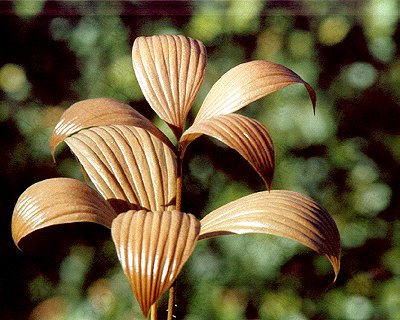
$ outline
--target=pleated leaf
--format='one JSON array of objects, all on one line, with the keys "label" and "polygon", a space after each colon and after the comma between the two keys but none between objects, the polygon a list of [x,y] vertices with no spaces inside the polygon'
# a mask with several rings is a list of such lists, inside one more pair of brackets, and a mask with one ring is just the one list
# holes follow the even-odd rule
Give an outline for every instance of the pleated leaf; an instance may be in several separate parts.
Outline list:
[{"label": "pleated leaf", "polygon": [[187,115],[198,92],[203,80],[207,60],[205,47],[200,41],[179,35],[158,35],[160,36],[143,37],[139,37],[135,40],[132,51],[133,65],[136,76],[143,93],[145,97],[153,109],[172,129],[177,137],[179,137],[184,126]]},{"label": "pleated leaf", "polygon": [[175,209],[176,183],[177,172],[176,165],[176,155],[167,145],[144,129],[130,126],[114,125],[110,126],[101,126],[83,130],[64,140],[78,159],[91,180],[104,198],[109,200],[117,212],[121,212],[131,209],[145,209],[150,211]]},{"label": "pleated leaf", "polygon": [[272,140],[264,126],[256,120],[237,114],[230,114],[226,115],[221,115],[200,121],[196,123],[184,132],[181,141],[182,153],[187,145],[201,134],[206,134],[221,141],[237,151],[250,163],[263,179],[269,188],[271,184],[274,168],[274,152]]},{"label": "pleated leaf", "polygon": [[14,242],[18,247],[20,240],[37,230],[47,227],[66,223],[83,222],[92,222],[100,224],[110,228],[112,221],[117,215],[109,203],[102,198],[100,194],[85,184],[77,180],[68,178],[54,178],[39,182],[31,186],[22,193],[15,206],[12,218],[12,235]]},{"label": "pleated leaf", "polygon": [[128,105],[113,99],[105,98],[97,98],[80,101],[71,106],[63,113],[52,134],[50,145],[53,156],[56,148],[65,138],[83,129],[96,126],[111,125],[127,125],[139,127],[147,130],[174,149],[171,143],[160,130],[156,127],[145,117]]},{"label": "pleated leaf", "polygon": [[201,220],[201,228],[200,239],[208,238],[222,235],[252,233],[260,233],[271,234],[295,240],[326,256],[332,265],[336,280],[340,267],[340,240],[338,230],[334,221],[326,210],[310,198],[299,193],[281,190],[274,190],[270,192],[265,191],[249,195],[220,207],[207,215]]},{"label": "pleated leaf", "polygon": [[197,241],[200,229],[200,223],[193,215],[175,211],[166,211],[148,212],[143,210],[135,212],[131,211],[121,214],[112,222],[112,235],[120,262],[132,288],[134,294],[146,318],[150,308],[172,284],[192,252]]},{"label": "pleated leaf", "polygon": [[258,60],[238,65],[227,72],[215,83],[206,97],[195,119],[195,123],[212,117],[218,115],[228,114],[236,111],[256,100],[285,87],[292,84],[299,83],[303,84],[309,93],[313,106],[315,109],[316,97],[315,92],[309,84],[303,80],[295,73],[289,69],[281,65],[266,61]]}]

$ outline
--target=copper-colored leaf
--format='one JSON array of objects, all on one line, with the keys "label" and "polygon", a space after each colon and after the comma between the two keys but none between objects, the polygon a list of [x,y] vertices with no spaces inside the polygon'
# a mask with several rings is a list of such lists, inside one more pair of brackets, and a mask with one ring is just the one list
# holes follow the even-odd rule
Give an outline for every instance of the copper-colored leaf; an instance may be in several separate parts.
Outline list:
[{"label": "copper-colored leaf", "polygon": [[314,108],[315,108],[316,96],[314,91],[310,85],[303,80],[295,73],[289,69],[281,65],[266,61],[257,60],[238,65],[227,72],[214,84],[204,101],[196,117],[195,122],[210,118],[217,115],[228,114],[236,111],[256,100],[285,87],[291,84],[299,83],[304,84],[310,96]]},{"label": "copper-colored leaf", "polygon": [[117,125],[95,127],[78,132],[65,140],[82,165],[91,180],[102,195],[109,200],[116,210],[120,212],[130,209],[144,209],[152,211],[161,210],[170,210],[175,208],[176,184],[177,171],[176,166],[176,157],[173,151],[161,141],[146,130],[136,127]]},{"label": "copper-colored leaf", "polygon": [[188,144],[200,135],[205,134],[218,139],[237,151],[251,164],[264,180],[269,188],[271,183],[274,169],[274,151],[272,141],[266,129],[262,124],[255,120],[238,114],[229,114],[227,115],[222,115],[203,120],[195,124],[185,131],[181,139],[182,153]]},{"label": "copper-colored leaf", "polygon": [[78,222],[95,222],[110,228],[112,221],[117,215],[110,205],[94,190],[85,184],[77,180],[68,178],[54,178],[39,182],[31,186],[22,193],[17,202],[14,211],[12,219],[12,236],[17,247],[20,240],[35,231],[46,227],[60,224]]},{"label": "copper-colored leaf", "polygon": [[184,126],[186,117],[198,92],[203,80],[206,63],[206,50],[204,46],[200,41],[179,35],[159,35],[161,36],[141,37],[136,38],[132,49],[133,64],[136,75],[144,95],[151,106],[154,110],[163,120],[167,122],[177,136],[179,137]]},{"label": "copper-colored leaf", "polygon": [[326,256],[332,264],[336,278],[340,268],[340,237],[335,223],[327,211],[310,198],[295,192],[280,190],[274,190],[270,192],[265,191],[253,194],[227,204],[215,210],[206,216],[201,221],[201,239],[217,236],[231,234],[254,233],[263,233],[276,235],[295,240]]},{"label": "copper-colored leaf", "polygon": [[200,229],[200,223],[193,215],[175,211],[167,211],[147,212],[143,210],[138,212],[129,211],[119,215],[112,223],[112,235],[117,251],[118,256],[125,273],[132,287],[133,292],[145,316],[147,316],[150,308],[172,284],[192,252],[197,241]]},{"label": "copper-colored leaf", "polygon": [[150,121],[128,105],[122,103],[116,100],[107,98],[98,98],[80,101],[74,104],[63,113],[52,134],[50,145],[53,156],[56,148],[65,138],[83,129],[96,126],[109,125],[128,125],[143,128],[147,130],[156,136],[173,149],[174,147],[161,131],[156,127]]}]

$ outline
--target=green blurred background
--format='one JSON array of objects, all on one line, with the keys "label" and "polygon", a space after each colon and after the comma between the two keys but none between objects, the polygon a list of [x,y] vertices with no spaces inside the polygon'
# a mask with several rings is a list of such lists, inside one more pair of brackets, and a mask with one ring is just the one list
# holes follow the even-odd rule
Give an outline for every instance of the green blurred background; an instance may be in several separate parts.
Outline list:
[{"label": "green blurred background", "polygon": [[[10,227],[13,208],[20,194],[31,184],[49,177],[66,176],[84,179],[68,148],[60,148],[54,165],[49,152],[49,136],[62,111],[76,101],[94,97],[112,97],[128,103],[167,131],[145,102],[132,70],[130,52],[133,41],[139,35],[178,33],[202,40],[208,51],[208,65],[204,83],[193,110],[197,110],[212,84],[232,66],[254,59],[264,59],[283,64],[297,72],[316,89],[319,98],[315,117],[306,91],[301,85],[292,86],[252,104],[243,112],[264,122],[270,131],[276,147],[276,171],[272,188],[300,191],[316,199],[331,213],[338,225],[342,240],[342,269],[335,287],[325,292],[333,277],[328,261],[293,241],[262,235],[231,236],[200,242],[177,282],[176,318],[189,320],[212,319],[348,319],[355,320],[400,319],[400,160],[400,41],[399,0],[338,1],[297,0],[293,1],[66,1],[23,0],[0,2],[0,257],[0,319],[92,320],[97,319],[143,319],[118,263],[108,229],[96,226],[80,225],[57,227],[34,236],[24,252],[19,252],[12,242]],[[261,180],[238,154],[214,141],[202,137],[191,145],[188,151],[185,168],[184,210],[200,216],[229,201],[264,188]],[[164,300],[159,309],[160,319],[166,316]]]}]

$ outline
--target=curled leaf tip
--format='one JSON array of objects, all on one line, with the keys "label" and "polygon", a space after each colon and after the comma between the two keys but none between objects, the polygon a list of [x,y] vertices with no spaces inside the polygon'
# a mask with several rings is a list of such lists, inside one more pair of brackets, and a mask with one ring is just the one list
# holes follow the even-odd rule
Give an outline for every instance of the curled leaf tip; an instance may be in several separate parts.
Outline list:
[{"label": "curled leaf tip", "polygon": [[203,134],[208,135],[221,141],[241,154],[262,178],[269,188],[272,180],[274,169],[274,149],[272,140],[266,128],[259,122],[254,119],[238,114],[228,114],[224,115],[218,115],[198,121],[185,131],[180,141],[184,152],[184,148],[192,141]]},{"label": "curled leaf tip", "polygon": [[226,114],[234,112],[263,97],[293,84],[299,83],[305,86],[310,96],[314,108],[315,108],[316,98],[315,92],[309,84],[293,71],[282,65],[262,60],[256,60],[241,64],[231,69],[222,76],[214,85],[206,97],[195,119],[195,123],[203,119],[211,118],[216,115]]},{"label": "curled leaf tip", "polygon": [[312,199],[304,195],[294,192],[282,190],[273,190],[269,192],[258,192],[229,203],[215,210],[204,217],[201,221],[201,228],[200,239],[230,234],[257,233],[271,234],[295,240],[307,246],[318,253],[326,256],[331,263],[336,279],[340,269],[340,237],[336,224],[328,212]]},{"label": "curled leaf tip", "polygon": [[315,90],[306,82],[304,82],[304,85],[306,89],[307,90],[312,103],[313,111],[313,112],[315,116],[316,107],[316,103],[317,99]]},{"label": "curled leaf tip", "polygon": [[327,257],[331,264],[334,272],[334,278],[332,282],[328,287],[326,290],[327,291],[334,285],[338,277],[340,270],[340,254],[341,256],[340,249],[339,252],[338,251],[337,255],[333,255],[327,256]]}]

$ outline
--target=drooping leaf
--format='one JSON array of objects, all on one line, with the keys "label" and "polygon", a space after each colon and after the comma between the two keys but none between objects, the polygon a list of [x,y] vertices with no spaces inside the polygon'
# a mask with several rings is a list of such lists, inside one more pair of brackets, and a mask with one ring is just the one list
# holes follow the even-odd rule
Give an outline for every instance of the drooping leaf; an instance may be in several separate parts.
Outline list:
[{"label": "drooping leaf", "polygon": [[171,210],[175,208],[176,185],[177,170],[176,165],[176,156],[172,150],[160,140],[144,129],[130,126],[111,125],[85,129],[69,137],[65,141],[77,158],[96,187],[105,199],[110,200],[116,211],[121,212],[131,209],[145,209],[150,211],[163,210]]},{"label": "drooping leaf", "polygon": [[158,35],[160,36],[142,37],[137,37],[132,48],[133,65],[136,76],[143,93],[150,105],[160,118],[167,122],[174,132],[174,134],[179,138],[185,123],[186,117],[198,92],[203,80],[207,60],[205,47],[200,41],[179,35]]},{"label": "drooping leaf", "polygon": [[172,284],[192,252],[197,241],[200,229],[200,223],[193,215],[175,211],[166,211],[148,212],[143,210],[135,212],[131,211],[121,214],[112,222],[112,235],[120,262],[132,288],[134,294],[145,316],[147,316],[150,308]]},{"label": "drooping leaf", "polygon": [[51,151],[53,155],[56,148],[65,138],[83,129],[96,126],[109,125],[128,125],[146,129],[165,143],[174,149],[172,144],[165,135],[146,118],[128,105],[113,99],[105,98],[96,98],[81,101],[76,103],[71,106],[63,113],[52,134],[50,143]]},{"label": "drooping leaf", "polygon": [[334,221],[326,210],[310,198],[299,193],[281,190],[274,190],[255,193],[224,205],[205,216],[201,221],[201,228],[200,239],[231,234],[258,233],[272,234],[295,240],[326,256],[332,264],[336,280],[340,267],[340,241],[338,229]]},{"label": "drooping leaf", "polygon": [[85,184],[77,180],[68,178],[54,178],[39,182],[31,186],[22,193],[15,206],[12,218],[12,236],[17,247],[21,239],[35,231],[50,226],[67,223],[82,222],[92,222],[100,224],[110,228],[112,221],[117,215],[109,203],[102,198],[100,194]]},{"label": "drooping leaf", "polygon": [[281,65],[266,61],[257,60],[238,65],[227,72],[215,83],[206,97],[195,119],[195,123],[199,122],[217,115],[229,114],[238,110],[254,101],[291,84],[300,83],[305,86],[309,94],[314,108],[316,101],[316,95],[312,87],[295,73],[289,69]]},{"label": "drooping leaf", "polygon": [[264,126],[256,120],[237,114],[229,114],[216,116],[198,122],[185,131],[181,138],[182,154],[189,143],[203,133],[218,139],[240,153],[254,168],[264,180],[269,188],[271,183],[274,169],[274,152],[272,140]]}]

